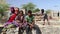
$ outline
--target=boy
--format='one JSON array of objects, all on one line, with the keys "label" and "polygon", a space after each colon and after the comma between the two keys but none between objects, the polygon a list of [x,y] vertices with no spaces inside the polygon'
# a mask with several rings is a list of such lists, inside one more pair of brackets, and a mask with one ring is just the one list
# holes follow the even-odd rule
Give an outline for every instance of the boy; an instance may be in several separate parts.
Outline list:
[{"label": "boy", "polygon": [[26,29],[27,33],[28,34],[29,30],[30,32],[31,30],[34,26],[34,16],[32,15],[32,11],[30,10],[29,9],[28,14],[25,18],[25,19],[27,23],[27,31]]}]

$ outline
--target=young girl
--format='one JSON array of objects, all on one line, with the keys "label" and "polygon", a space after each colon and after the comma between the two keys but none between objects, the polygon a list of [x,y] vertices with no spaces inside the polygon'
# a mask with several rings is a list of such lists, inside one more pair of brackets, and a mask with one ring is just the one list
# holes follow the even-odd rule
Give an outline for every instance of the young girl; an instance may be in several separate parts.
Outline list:
[{"label": "young girl", "polygon": [[6,32],[7,29],[6,28],[14,27],[13,26],[13,24],[12,24],[16,17],[19,11],[18,7],[17,9],[16,7],[15,10],[13,6],[11,9],[11,15],[9,19],[4,25],[4,27],[2,31]]},{"label": "young girl", "polygon": [[11,9],[11,15],[9,19],[5,24],[4,27],[8,26],[7,25],[12,23],[15,19],[18,13],[18,8],[16,9],[15,7],[15,10],[13,6]]},{"label": "young girl", "polygon": [[18,15],[16,19],[16,21],[18,24],[19,30],[19,34],[22,34],[21,29],[23,29],[26,25],[26,23],[24,19],[24,15],[22,10],[21,10]]}]

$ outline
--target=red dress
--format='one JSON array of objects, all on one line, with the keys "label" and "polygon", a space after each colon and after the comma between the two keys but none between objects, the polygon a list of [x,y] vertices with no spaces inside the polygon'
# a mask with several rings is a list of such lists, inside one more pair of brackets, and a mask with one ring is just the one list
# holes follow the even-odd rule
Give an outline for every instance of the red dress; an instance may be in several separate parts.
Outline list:
[{"label": "red dress", "polygon": [[15,19],[17,15],[15,13],[11,15],[9,19],[4,25],[5,28],[8,24],[14,23],[13,22]]},{"label": "red dress", "polygon": [[11,15],[8,21],[9,22],[13,22],[15,20],[16,16],[15,12],[12,16]]}]

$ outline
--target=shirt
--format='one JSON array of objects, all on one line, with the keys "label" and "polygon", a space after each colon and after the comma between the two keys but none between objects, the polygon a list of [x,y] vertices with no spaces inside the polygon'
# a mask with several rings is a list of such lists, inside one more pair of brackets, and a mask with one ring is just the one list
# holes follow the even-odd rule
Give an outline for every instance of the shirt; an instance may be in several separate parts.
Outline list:
[{"label": "shirt", "polygon": [[28,23],[32,23],[34,19],[34,16],[30,17],[27,15],[25,18],[25,19]]}]

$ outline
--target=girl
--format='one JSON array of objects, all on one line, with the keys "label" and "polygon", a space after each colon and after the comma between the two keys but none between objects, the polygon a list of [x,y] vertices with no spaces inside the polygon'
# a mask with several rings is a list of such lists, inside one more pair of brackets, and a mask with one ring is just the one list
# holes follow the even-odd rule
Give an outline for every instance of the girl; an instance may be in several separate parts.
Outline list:
[{"label": "girl", "polygon": [[5,25],[3,26],[5,27],[9,24],[11,24],[15,19],[19,11],[18,7],[17,9],[16,7],[14,11],[14,8],[12,6],[11,11],[11,15],[9,19]]},{"label": "girl", "polygon": [[4,25],[4,27],[2,31],[5,32],[6,32],[7,29],[6,28],[14,27],[13,26],[13,24],[12,24],[16,17],[19,11],[19,9],[17,8],[14,9],[14,7],[11,7],[11,15],[9,19]]},{"label": "girl", "polygon": [[26,23],[24,19],[24,15],[22,9],[19,13],[19,14],[16,19],[16,21],[18,24],[19,30],[19,34],[22,34],[21,29],[23,32],[23,29],[26,25]]}]

